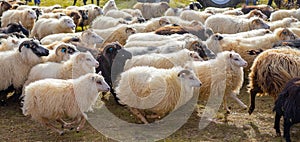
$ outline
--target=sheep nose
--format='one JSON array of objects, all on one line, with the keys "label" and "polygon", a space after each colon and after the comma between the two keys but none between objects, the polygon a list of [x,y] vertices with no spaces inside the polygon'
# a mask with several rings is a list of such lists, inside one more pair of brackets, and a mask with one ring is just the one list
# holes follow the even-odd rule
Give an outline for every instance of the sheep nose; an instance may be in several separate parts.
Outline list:
[{"label": "sheep nose", "polygon": [[246,63],[245,62],[244,67],[247,67],[248,65],[248,63]]},{"label": "sheep nose", "polygon": [[99,67],[99,63],[97,61],[95,66],[96,68]]}]

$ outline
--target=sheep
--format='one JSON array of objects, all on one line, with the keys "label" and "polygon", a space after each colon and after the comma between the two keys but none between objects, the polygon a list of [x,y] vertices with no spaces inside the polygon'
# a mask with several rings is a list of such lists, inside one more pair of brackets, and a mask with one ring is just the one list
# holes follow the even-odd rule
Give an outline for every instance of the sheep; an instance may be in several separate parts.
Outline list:
[{"label": "sheep", "polygon": [[121,11],[125,12],[131,15],[133,16],[131,17],[136,17],[140,19],[144,19],[144,18],[140,10],[138,9],[121,9]]},{"label": "sheep", "polygon": [[137,33],[129,36],[126,42],[141,41],[155,41],[172,40],[184,40],[185,38],[194,37],[195,37],[194,35],[190,34],[176,34],[166,35],[162,35],[156,34],[152,32],[149,32],[145,33]]},{"label": "sheep", "polygon": [[116,19],[111,17],[103,16],[99,16],[95,19],[94,19],[91,25],[91,28],[96,29],[105,29],[118,26],[118,25],[123,24],[128,24],[124,19],[120,18]]},{"label": "sheep", "polygon": [[143,3],[137,2],[133,7],[133,9],[139,9],[142,13],[143,17],[147,20],[150,20],[148,19],[159,17],[164,15],[165,11],[169,8],[170,8],[169,4],[165,2],[153,3]]},{"label": "sheep", "polygon": [[[80,123],[76,129],[78,133],[83,127],[87,118],[86,112],[94,110],[91,108],[96,102],[98,97],[98,93],[102,91],[109,91],[109,87],[104,80],[102,76],[94,73],[90,73],[76,79],[63,80],[61,79],[46,79],[34,82],[30,84],[25,88],[24,103],[22,108],[22,112],[25,116],[29,116],[33,119],[55,131],[62,135],[64,134],[64,130],[60,130],[53,125],[50,121],[53,120],[59,122],[64,127],[68,127],[73,124]],[[74,122],[68,123],[64,122],[63,118],[67,117],[75,120]]]},{"label": "sheep", "polygon": [[62,18],[58,19],[41,19],[36,22],[33,28],[29,37],[35,37],[40,40],[41,39],[48,35],[58,33],[72,33],[76,32],[74,30],[76,26],[71,18],[67,16],[63,16]]},{"label": "sheep", "polygon": [[300,11],[300,9],[290,10],[285,10],[279,9],[281,10],[278,10],[272,13],[270,17],[270,21],[276,21],[281,20],[288,17],[293,17],[299,20],[300,20],[300,15],[299,17]]},{"label": "sheep", "polygon": [[14,89],[16,93],[14,95],[17,99],[20,92],[20,90],[25,82],[28,76],[30,69],[37,64],[41,63],[42,61],[42,56],[47,56],[49,53],[49,51],[43,47],[38,43],[38,41],[32,39],[28,39],[28,40],[23,41],[19,46],[17,50],[8,51],[2,52],[0,52],[0,63],[1,67],[0,69],[1,75],[3,75],[0,80],[1,81],[0,88],[0,96],[5,98],[1,98],[1,102],[5,101],[7,99],[6,96],[6,89],[10,88],[11,85]]},{"label": "sheep", "polygon": [[250,114],[252,114],[255,108],[255,98],[257,94],[263,95],[267,95],[271,96],[276,100],[278,94],[282,91],[285,84],[290,80],[295,77],[300,76],[300,71],[299,73],[300,65],[299,58],[300,54],[300,50],[289,48],[279,48],[275,49],[269,49],[259,54],[255,59],[251,67],[251,71],[248,77],[249,78],[248,91],[250,94],[250,106],[248,112]]},{"label": "sheep", "polygon": [[136,29],[129,27],[125,27],[127,26],[120,28],[119,28],[112,33],[106,38],[101,47],[103,47],[103,45],[113,42],[118,41],[121,45],[125,45],[126,43],[127,38],[131,35],[135,34],[136,33]]},{"label": "sheep", "polygon": [[36,65],[30,71],[27,79],[24,85],[24,87],[25,87],[32,82],[43,79],[47,78],[66,79],[74,79],[88,73],[95,73],[95,68],[99,66],[99,64],[90,52],[81,52],[71,56],[70,59],[64,62],[60,63],[52,62],[48,62]]},{"label": "sheep", "polygon": [[70,55],[74,54],[77,50],[75,46],[71,44],[64,43],[60,43],[58,44],[54,47],[54,51],[52,53],[50,50],[50,54],[46,57],[43,58],[44,62],[56,62],[58,63],[62,61],[67,61],[70,57]]},{"label": "sheep", "polygon": [[184,66],[186,62],[191,61],[198,61],[202,60],[198,53],[194,51],[191,51],[187,49],[184,49],[176,52],[165,54],[159,54],[155,53],[142,55],[132,57],[131,59],[127,60],[125,65],[124,67],[124,71],[136,66],[151,66],[157,68],[162,68],[166,69],[171,68],[177,66]]},{"label": "sheep", "polygon": [[277,136],[281,136],[280,127],[280,121],[282,115],[284,119],[284,133],[283,137],[285,137],[286,142],[291,142],[290,135],[290,129],[293,124],[300,123],[299,105],[300,103],[299,93],[300,91],[300,77],[296,77],[287,82],[283,90],[279,95],[277,101],[276,99],[275,105],[273,109],[276,113],[275,116],[274,129],[276,130]]},{"label": "sheep", "polygon": [[157,18],[156,18],[146,21],[148,22],[142,23],[137,23],[131,24],[132,27],[136,29],[138,33],[143,32],[150,32],[154,31],[159,28],[164,26],[170,24],[170,22],[167,18],[161,17]]},{"label": "sheep", "polygon": [[170,22],[170,24],[184,26],[194,26],[194,25],[196,22],[201,24],[203,24],[197,21],[190,21],[184,20],[179,17],[175,16],[161,16],[164,18],[168,19]]},{"label": "sheep", "polygon": [[6,39],[1,39],[0,43],[1,41],[0,50],[1,52],[4,51],[14,50],[14,48],[19,46],[20,42],[20,40],[14,37],[9,37]]},{"label": "sheep", "polygon": [[279,21],[268,22],[269,27],[270,25],[270,30],[273,31],[278,28],[284,28],[291,27],[292,24],[298,22],[298,20],[294,18],[288,17],[286,18],[285,18]]},{"label": "sheep", "polygon": [[182,12],[181,13],[179,17],[184,20],[191,21],[195,20],[197,21],[201,21],[199,22],[204,23],[208,17],[212,16],[214,14],[209,13],[196,11],[192,10],[186,10]]},{"label": "sheep", "polygon": [[48,6],[44,6],[46,7],[40,6],[39,6],[44,13],[49,13],[53,11],[55,9],[62,9],[62,6],[58,4],[54,4],[56,5]]},{"label": "sheep", "polygon": [[222,13],[222,14],[227,15],[236,15],[234,16],[244,15],[244,13],[239,9],[232,9],[234,10],[230,10],[223,12]]},{"label": "sheep", "polygon": [[129,28],[133,26],[127,25],[121,24],[123,25],[118,25],[118,26],[105,29],[93,29],[93,30],[96,34],[100,36],[105,40],[115,31],[119,30],[120,28],[127,27]]},{"label": "sheep", "polygon": [[79,11],[75,10],[58,9],[55,9],[51,12],[56,13],[64,13],[68,16],[72,18],[74,23],[75,23],[76,26],[80,25],[80,24],[83,20],[83,18]]},{"label": "sheep", "polygon": [[[224,39],[220,41],[220,45],[219,47],[215,46],[218,48],[222,47],[220,48],[222,49],[211,49],[214,53],[218,53],[218,51],[229,51],[233,50],[241,55],[243,59],[247,61],[249,65],[253,65],[252,64],[254,60],[257,55],[249,55],[248,53],[254,50],[265,50],[270,49],[278,42],[286,40],[296,39],[297,36],[288,29],[284,28],[278,28],[271,34],[267,34],[263,36],[248,38],[239,38],[241,39],[233,38],[222,38]],[[244,71],[248,72],[250,66],[244,69],[246,70]]]},{"label": "sheep", "polygon": [[88,20],[86,21],[84,21],[84,25],[87,26],[87,25],[91,25],[92,22],[96,17],[104,14],[102,8],[98,6],[91,4],[82,6],[80,6],[88,10]]},{"label": "sheep", "polygon": [[227,7],[229,8],[224,8],[210,7],[206,7],[204,11],[207,12],[220,13],[222,13],[229,10],[233,10],[233,8]]},{"label": "sheep", "polygon": [[272,33],[272,31],[268,29],[257,29],[253,30],[244,32],[241,32],[233,34],[220,34],[221,36],[226,38],[227,37],[232,37],[243,38],[247,38],[259,36],[262,36],[267,34]]},{"label": "sheep", "polygon": [[[143,110],[152,112],[157,118],[163,117],[168,113],[174,110],[183,105],[192,98],[193,94],[193,87],[200,87],[202,82],[198,79],[193,71],[184,69],[181,67],[176,67],[169,69],[159,69],[152,67],[142,66],[134,67],[122,73],[120,79],[118,86],[116,88],[116,93],[120,103],[128,106],[131,112],[139,118],[143,123],[148,124],[146,117],[139,112]],[[140,99],[145,97],[147,99]],[[129,84],[130,88],[127,88]]]},{"label": "sheep", "polygon": [[4,33],[7,34],[16,32],[20,33],[18,32],[22,32],[24,35],[29,36],[29,33],[27,29],[25,29],[25,27],[19,22],[11,22],[13,23],[9,23],[6,27],[0,28],[0,33]]},{"label": "sheep", "polygon": [[250,5],[252,6],[243,5],[241,11],[245,14],[246,14],[255,9],[258,9],[259,10],[269,18],[270,18],[271,13],[273,13],[275,11],[271,6],[267,5]]},{"label": "sheep", "polygon": [[59,19],[63,16],[68,16],[66,14],[61,12],[62,13],[46,13],[40,16],[39,18],[47,18],[45,19],[54,18]]},{"label": "sheep", "polygon": [[259,10],[255,9],[253,10],[252,10],[248,13],[244,15],[240,15],[236,17],[241,18],[250,19],[252,17],[258,17],[264,20],[267,20],[269,18]]},{"label": "sheep", "polygon": [[241,32],[248,31],[256,29],[268,29],[271,27],[263,21],[261,19],[257,18],[246,19],[236,18],[232,16],[224,15],[212,15],[214,16],[210,16],[205,22],[205,26],[212,28],[212,29],[215,33],[230,34]]},{"label": "sheep", "polygon": [[156,30],[155,31],[156,34],[165,35],[167,35],[177,33],[179,34],[190,33],[194,35],[195,35],[202,40],[205,40],[210,37],[213,33],[212,29],[210,28],[208,28],[201,24],[200,22],[194,21],[192,26],[180,26],[174,25],[170,26],[166,26],[159,28]]},{"label": "sheep", "polygon": [[14,22],[18,22],[20,21],[25,28],[30,31],[33,27],[35,23],[35,21],[37,17],[36,12],[30,9],[26,9],[24,10],[9,10],[4,12],[1,19],[1,27],[5,27],[10,23]]},{"label": "sheep", "polygon": [[34,11],[35,11],[37,17],[36,20],[40,19],[39,18],[39,16],[43,15],[43,11],[41,10],[42,9],[37,6],[31,6],[25,5],[21,5],[17,7],[16,10],[20,10],[31,9]]},{"label": "sheep", "polygon": [[183,10],[184,12],[184,9],[182,8],[175,8],[169,7],[171,8],[168,8],[164,14],[166,16],[178,16],[179,17]]},{"label": "sheep", "polygon": [[79,42],[71,42],[78,47],[92,48],[96,48],[96,44],[102,43],[103,42],[103,38],[95,33],[93,29],[89,29],[82,32],[72,33],[68,33],[52,34],[44,37],[41,41],[42,44],[50,44],[56,41],[61,41],[61,39],[69,37],[76,37],[76,35],[79,39]]},{"label": "sheep", "polygon": [[128,13],[124,12],[120,10],[111,10],[107,12],[104,16],[106,16],[116,18],[121,18],[127,21],[131,21],[133,17],[133,16]]},{"label": "sheep", "polygon": [[103,7],[103,12],[104,16],[109,10],[118,10],[118,7],[116,5],[115,0],[110,0],[106,2]]},{"label": "sheep", "polygon": [[88,10],[82,7],[73,6],[69,6],[65,9],[68,10],[74,10],[79,12],[82,18],[77,25],[78,27],[79,25],[82,29],[83,32],[84,28],[84,25],[85,21],[88,21]]},{"label": "sheep", "polygon": [[12,8],[12,5],[5,1],[1,1],[0,4],[0,16],[2,16],[3,12],[4,12]]},{"label": "sheep", "polygon": [[[212,89],[221,87],[223,84],[225,88],[224,87],[223,105],[228,114],[230,111],[227,105],[227,100],[229,96],[233,98],[240,105],[244,108],[248,108],[243,102],[238,99],[236,95],[239,94],[239,90],[240,90],[243,84],[244,75],[243,74],[243,67],[245,67],[249,64],[237,53],[233,51],[224,51],[217,54],[216,58],[207,61],[199,62],[192,62],[193,69],[200,80],[203,81],[203,85],[200,89],[199,94],[199,100],[202,99],[208,98],[208,96],[213,95],[211,91]],[[210,72],[211,74],[207,76],[207,72]],[[223,94],[215,94],[218,96],[223,95]],[[213,86],[215,88],[210,88]]]}]

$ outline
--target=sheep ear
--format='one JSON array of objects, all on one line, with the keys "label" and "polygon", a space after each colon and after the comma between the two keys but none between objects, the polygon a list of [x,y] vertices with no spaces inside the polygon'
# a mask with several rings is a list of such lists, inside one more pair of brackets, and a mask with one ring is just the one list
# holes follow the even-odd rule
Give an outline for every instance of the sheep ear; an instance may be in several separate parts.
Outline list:
[{"label": "sheep ear", "polygon": [[232,58],[232,53],[231,54],[230,52],[229,57]]},{"label": "sheep ear", "polygon": [[180,71],[177,76],[181,78],[184,78],[186,76],[184,75],[189,75],[191,72],[189,70],[183,69],[185,70]]}]

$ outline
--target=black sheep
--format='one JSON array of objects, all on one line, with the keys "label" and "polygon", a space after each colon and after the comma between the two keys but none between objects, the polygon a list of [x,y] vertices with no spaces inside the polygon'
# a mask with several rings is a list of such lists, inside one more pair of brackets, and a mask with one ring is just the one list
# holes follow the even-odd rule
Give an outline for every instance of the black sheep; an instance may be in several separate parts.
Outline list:
[{"label": "black sheep", "polygon": [[21,32],[28,37],[29,35],[29,33],[27,29],[20,23],[13,22],[13,23],[8,24],[7,27],[0,28],[0,33],[9,34],[9,33],[13,33],[17,32],[17,33]]},{"label": "black sheep", "polygon": [[127,51],[128,52],[123,52],[127,50],[122,50],[123,47],[117,42],[113,42],[106,45],[105,46],[102,53],[97,57],[97,61],[99,62],[99,66],[96,70],[97,73],[101,71],[101,73],[105,80],[108,84],[110,87],[110,91],[117,103],[118,103],[118,98],[117,98],[113,88],[116,79],[123,70],[123,68],[127,59],[131,58],[131,54]]},{"label": "black sheep", "polygon": [[282,115],[284,119],[284,135],[286,142],[290,142],[291,141],[290,136],[290,129],[293,124],[300,123],[300,77],[296,77],[296,78],[291,79],[286,85],[282,92],[280,93],[278,98],[275,103],[275,108],[272,110],[276,112],[274,125],[274,129],[275,129],[278,136],[282,135],[281,134],[280,129],[279,123],[280,125],[280,119]]},{"label": "black sheep", "polygon": [[[97,6],[101,5],[100,4],[100,0],[97,0]],[[73,5],[74,7],[76,4],[77,0],[74,0]],[[86,5],[87,0],[83,0],[84,5]],[[94,0],[91,0],[91,3],[94,4]]]}]

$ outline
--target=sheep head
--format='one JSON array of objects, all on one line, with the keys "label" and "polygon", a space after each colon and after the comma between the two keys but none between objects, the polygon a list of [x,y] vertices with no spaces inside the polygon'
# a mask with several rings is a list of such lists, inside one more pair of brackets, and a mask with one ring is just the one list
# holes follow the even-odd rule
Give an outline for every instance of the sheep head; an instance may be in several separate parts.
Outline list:
[{"label": "sheep head", "polygon": [[187,86],[194,87],[200,87],[202,83],[201,82],[197,77],[193,71],[192,70],[188,70],[184,69],[185,70],[181,70],[178,74],[177,76],[182,79],[186,81],[185,82],[189,85]]},{"label": "sheep head", "polygon": [[270,26],[260,19],[258,18],[253,18],[249,19],[252,20],[250,24],[250,28],[251,30],[256,29],[270,29]]},{"label": "sheep head", "polygon": [[19,46],[19,52],[22,52],[22,48],[26,48],[31,49],[33,53],[39,57],[44,56],[48,56],[49,54],[49,50],[45,48],[35,41],[36,40],[30,39],[32,40],[26,40],[22,42]]}]

